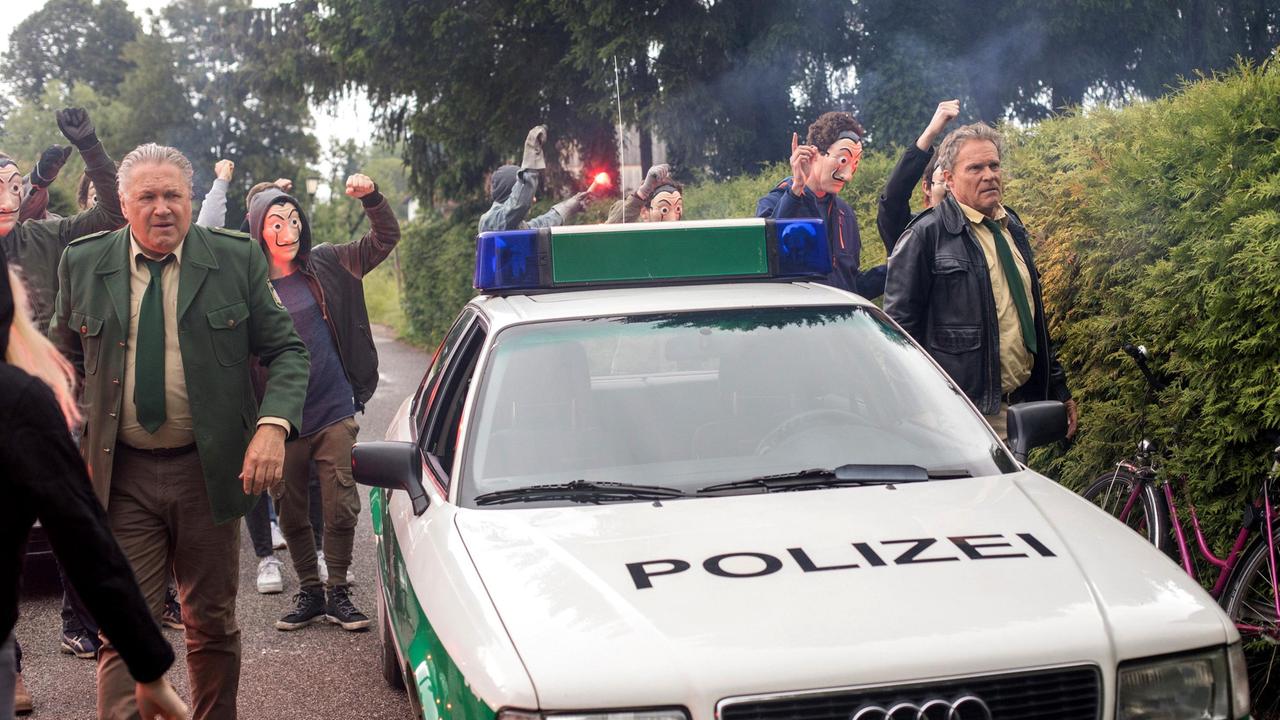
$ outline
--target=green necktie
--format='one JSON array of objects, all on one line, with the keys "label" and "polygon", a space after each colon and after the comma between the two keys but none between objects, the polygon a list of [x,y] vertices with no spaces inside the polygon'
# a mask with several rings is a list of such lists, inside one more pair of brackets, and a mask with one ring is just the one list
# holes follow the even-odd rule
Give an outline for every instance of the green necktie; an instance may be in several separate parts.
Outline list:
[{"label": "green necktie", "polygon": [[1037,352],[1036,334],[1028,297],[1010,247],[1001,232],[999,223],[985,217],[982,224],[992,233],[997,255],[1016,308],[1025,345],[1032,354]]},{"label": "green necktie", "polygon": [[152,276],[140,302],[135,358],[134,401],[139,424],[150,433],[154,433],[166,420],[165,397],[165,331],[162,280],[162,275],[165,264],[172,256],[158,261],[143,258]]}]

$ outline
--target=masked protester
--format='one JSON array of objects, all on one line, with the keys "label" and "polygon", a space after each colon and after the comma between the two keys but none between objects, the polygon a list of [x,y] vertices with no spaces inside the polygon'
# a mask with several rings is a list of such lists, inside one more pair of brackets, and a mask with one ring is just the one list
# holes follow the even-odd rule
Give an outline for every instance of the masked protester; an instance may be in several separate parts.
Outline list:
[{"label": "masked protester", "polygon": [[877,228],[888,255],[891,255],[896,241],[913,217],[910,208],[910,196],[913,188],[919,182],[924,208],[929,208],[939,203],[945,195],[946,189],[941,170],[937,168],[933,144],[951,120],[959,115],[959,100],[947,100],[939,103],[931,120],[914,144],[908,147],[891,173],[879,199],[877,214]]},{"label": "masked protester", "polygon": [[640,187],[622,200],[615,203],[611,209],[606,223],[680,221],[683,215],[682,193],[684,186],[672,179],[670,167],[666,164],[658,164],[649,169]]},{"label": "masked protester", "polygon": [[17,266],[29,292],[37,329],[46,332],[53,309],[53,301],[58,287],[57,266],[63,250],[72,240],[85,235],[115,229],[125,225],[116,190],[116,166],[99,142],[91,118],[83,108],[71,108],[58,111],[56,117],[60,130],[82,154],[86,164],[86,173],[98,191],[98,202],[93,208],[70,217],[53,220],[19,220],[22,181],[17,166],[6,156],[0,155],[0,214],[0,247],[8,256],[9,262]]},{"label": "masked protester", "polygon": [[578,193],[556,205],[546,213],[526,222],[525,218],[536,199],[542,172],[546,166],[543,148],[547,135],[547,126],[539,125],[530,130],[525,141],[521,166],[505,165],[494,171],[490,178],[491,208],[480,217],[479,232],[559,226],[567,223],[591,202],[591,194],[586,191]]},{"label": "masked protester", "polygon": [[[286,446],[283,494],[280,498],[280,524],[302,589],[293,598],[294,607],[276,622],[277,630],[297,630],[323,618],[351,632],[369,627],[369,618],[355,607],[350,598],[348,573],[360,507],[359,493],[352,480],[351,451],[359,430],[354,416],[372,396],[378,381],[378,360],[369,327],[361,279],[387,258],[400,240],[399,224],[391,208],[370,177],[357,173],[346,180],[346,195],[361,201],[372,229],[355,243],[312,245],[311,229],[300,202],[273,186],[252,195],[249,210],[250,233],[268,256],[272,286],[291,317],[311,356],[311,372],[304,404],[299,439]],[[322,584],[309,511],[309,465],[313,462],[319,476],[324,519],[324,557],[328,578]]]},{"label": "masked protester", "polygon": [[163,676],[174,660],[173,652],[156,625],[134,579],[133,571],[111,534],[106,515],[93,490],[68,428],[80,422],[74,396],[75,376],[73,368],[33,326],[20,280],[9,269],[0,251],[0,383],[0,421],[7,430],[0,438],[0,483],[7,501],[0,508],[0,637],[10,638],[0,649],[0,719],[13,717],[14,680],[11,632],[17,619],[18,587],[27,534],[38,518],[66,574],[121,654],[134,681],[134,698],[142,717],[185,718],[188,710]]},{"label": "masked protester", "polygon": [[884,265],[863,272],[860,267],[861,242],[856,215],[853,208],[838,196],[856,171],[863,152],[862,141],[865,130],[851,114],[844,112],[828,112],[820,116],[809,128],[805,144],[799,144],[797,135],[792,133],[790,162],[793,175],[785,179],[757,202],[757,217],[794,218],[819,218],[824,219],[833,265],[827,284],[873,299],[883,294],[886,270]]}]

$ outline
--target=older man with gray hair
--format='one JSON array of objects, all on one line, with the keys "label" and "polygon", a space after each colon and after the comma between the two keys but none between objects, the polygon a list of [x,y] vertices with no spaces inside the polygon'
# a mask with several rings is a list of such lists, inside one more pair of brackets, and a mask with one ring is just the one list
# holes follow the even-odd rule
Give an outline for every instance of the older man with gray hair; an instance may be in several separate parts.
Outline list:
[{"label": "older man with gray hair", "polygon": [[[147,143],[130,152],[120,164],[118,186],[126,228],[81,238],[68,246],[58,267],[59,285],[51,336],[84,377],[87,434],[81,448],[99,498],[156,619],[160,618],[170,566],[182,601],[194,718],[235,718],[240,667],[240,638],[235,616],[239,552],[238,520],[267,488],[281,481],[285,439],[297,435],[308,378],[308,356],[288,314],[269,288],[266,258],[245,234],[191,224],[192,165],[177,149]],[[133,680],[107,637],[98,666],[98,717],[134,718]],[[255,401],[249,373],[252,356],[268,367],[267,389],[260,405]]]},{"label": "older man with gray hair", "polygon": [[1048,335],[1040,286],[1027,231],[1015,213],[1002,205],[1002,136],[991,127],[978,123],[957,128],[941,143],[936,161],[950,194],[938,205],[921,213],[906,228],[889,260],[884,310],[929,352],[974,403],[1001,437],[1006,436],[1005,417],[1008,405],[1035,400],[1065,401],[1069,418],[1068,437],[1075,433],[1077,412]]}]

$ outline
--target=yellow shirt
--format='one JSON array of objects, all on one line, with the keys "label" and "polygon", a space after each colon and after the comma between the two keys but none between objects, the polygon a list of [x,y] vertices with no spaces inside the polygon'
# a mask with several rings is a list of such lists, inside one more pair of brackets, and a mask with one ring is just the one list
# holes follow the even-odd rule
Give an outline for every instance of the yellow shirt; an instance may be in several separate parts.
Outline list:
[{"label": "yellow shirt", "polygon": [[[164,265],[161,278],[165,334],[163,378],[136,378],[136,346],[140,304],[151,277],[140,246],[130,237],[130,313],[123,384],[123,402],[119,432],[119,440],[130,446],[145,449],[180,447],[194,442],[194,430],[185,383],[184,367],[178,341],[177,316],[177,300],[183,245],[179,244],[171,254],[174,259]],[[138,422],[134,397],[136,383],[140,382],[164,382],[166,420],[153,434],[146,431]]]},{"label": "yellow shirt", "polygon": [[[1008,393],[1022,386],[1030,378],[1034,362],[1034,356],[1026,346],[1022,334],[1020,321],[1014,301],[996,250],[995,239],[990,230],[982,224],[985,216],[977,210],[956,201],[970,222],[971,228],[985,255],[998,319],[1002,393]],[[992,218],[1002,227],[1003,240],[1009,246],[1030,304],[1032,296],[1030,275],[1024,259],[1012,241],[1008,228],[1008,216],[1001,205]],[[1033,303],[1030,309],[1034,320],[1035,307]]]}]

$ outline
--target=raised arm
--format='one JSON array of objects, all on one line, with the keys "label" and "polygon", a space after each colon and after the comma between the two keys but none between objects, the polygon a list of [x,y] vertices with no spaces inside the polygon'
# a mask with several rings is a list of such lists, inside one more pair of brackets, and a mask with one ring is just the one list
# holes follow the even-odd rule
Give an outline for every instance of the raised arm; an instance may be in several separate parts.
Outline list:
[{"label": "raised arm", "polygon": [[226,227],[227,191],[234,172],[234,162],[227,159],[221,159],[215,165],[215,179],[210,189],[202,202],[197,220],[197,224],[207,227]]},{"label": "raised arm", "polygon": [[356,242],[334,246],[341,263],[353,276],[360,278],[372,270],[389,256],[398,243],[401,236],[399,222],[385,197],[378,191],[376,183],[366,175],[354,174],[346,180],[346,194],[360,201],[370,222],[370,230]]}]

